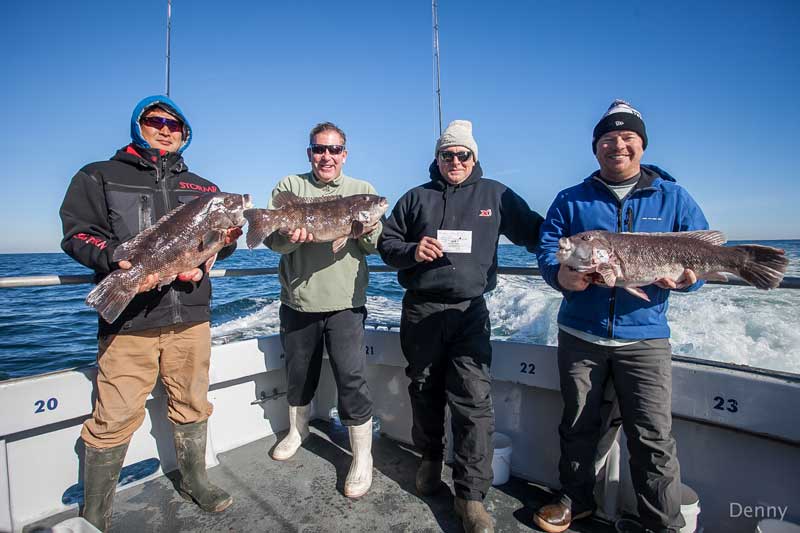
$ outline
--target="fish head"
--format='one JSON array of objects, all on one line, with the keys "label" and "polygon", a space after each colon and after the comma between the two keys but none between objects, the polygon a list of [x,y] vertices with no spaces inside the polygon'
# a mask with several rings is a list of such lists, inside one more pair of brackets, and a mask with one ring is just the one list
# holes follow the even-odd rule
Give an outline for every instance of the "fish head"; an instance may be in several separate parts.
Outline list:
[{"label": "fish head", "polygon": [[556,253],[556,257],[559,263],[567,265],[579,271],[584,272],[595,271],[598,265],[602,263],[606,263],[610,261],[610,247],[606,241],[599,232],[590,231],[581,233],[570,237],[563,237],[559,239],[559,249]]},{"label": "fish head", "polygon": [[223,225],[225,225],[225,220],[229,221],[229,227],[236,226],[241,226],[245,224],[244,211],[253,207],[250,194],[221,193],[213,199],[209,209],[210,214],[217,213],[223,220]]},{"label": "fish head", "polygon": [[366,195],[358,195],[353,204],[353,219],[362,223],[366,226],[371,226],[377,223],[389,207],[387,199],[376,195],[364,194]]}]

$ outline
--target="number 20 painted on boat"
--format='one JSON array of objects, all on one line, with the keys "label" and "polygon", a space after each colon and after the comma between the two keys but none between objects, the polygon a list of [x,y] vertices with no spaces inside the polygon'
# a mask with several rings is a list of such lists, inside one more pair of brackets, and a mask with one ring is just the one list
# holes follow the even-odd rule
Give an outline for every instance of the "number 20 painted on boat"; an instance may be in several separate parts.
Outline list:
[{"label": "number 20 painted on boat", "polygon": [[46,411],[52,411],[56,409],[58,405],[58,401],[56,397],[52,397],[47,400],[38,400],[34,402],[36,408],[34,413],[42,413]]}]

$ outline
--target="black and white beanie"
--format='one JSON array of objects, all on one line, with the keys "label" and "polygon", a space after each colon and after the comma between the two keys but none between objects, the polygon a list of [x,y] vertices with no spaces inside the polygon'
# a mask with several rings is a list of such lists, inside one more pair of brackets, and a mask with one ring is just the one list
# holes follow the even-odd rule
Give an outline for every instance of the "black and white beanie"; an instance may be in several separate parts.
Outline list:
[{"label": "black and white beanie", "polygon": [[645,127],[641,113],[624,100],[616,99],[612,103],[606,112],[594,128],[593,132],[592,147],[593,153],[596,153],[598,139],[610,131],[632,131],[638,134],[641,138],[643,142],[643,149],[647,149],[648,141]]}]

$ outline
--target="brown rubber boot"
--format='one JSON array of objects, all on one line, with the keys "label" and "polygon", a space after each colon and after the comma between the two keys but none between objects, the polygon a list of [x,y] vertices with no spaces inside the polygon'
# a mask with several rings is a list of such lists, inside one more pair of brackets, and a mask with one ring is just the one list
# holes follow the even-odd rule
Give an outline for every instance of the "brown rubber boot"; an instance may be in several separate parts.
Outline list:
[{"label": "brown rubber boot", "polygon": [[537,527],[548,533],[560,533],[568,529],[573,521],[590,516],[593,512],[590,510],[580,511],[573,516],[570,504],[561,500],[556,501],[543,506],[534,513],[533,520]]},{"label": "brown rubber boot", "polygon": [[85,445],[84,478],[84,504],[82,517],[98,529],[107,532],[111,524],[113,501],[115,491],[128,446],[128,442],[115,447],[102,449]]},{"label": "brown rubber boot", "polygon": [[461,518],[463,528],[466,533],[494,533],[493,521],[481,501],[466,500],[456,497],[454,501],[454,509],[457,515]]},{"label": "brown rubber boot", "polygon": [[207,477],[205,456],[207,433],[207,421],[194,423],[174,425],[174,439],[176,452],[181,478],[179,492],[185,499],[194,501],[199,507],[208,512],[222,512],[232,504],[232,497],[225,491],[209,482]]}]

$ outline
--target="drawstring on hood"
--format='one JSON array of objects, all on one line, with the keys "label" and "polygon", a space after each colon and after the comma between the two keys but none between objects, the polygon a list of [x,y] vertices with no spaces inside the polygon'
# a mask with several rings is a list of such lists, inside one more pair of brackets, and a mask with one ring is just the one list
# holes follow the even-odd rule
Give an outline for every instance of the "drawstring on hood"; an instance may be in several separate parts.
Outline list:
[{"label": "drawstring on hood", "polygon": [[143,99],[137,104],[133,111],[131,118],[131,138],[133,143],[138,146],[146,148],[152,148],[148,142],[143,138],[141,130],[140,121],[145,111],[153,107],[162,107],[182,121],[184,126],[182,143],[177,152],[181,153],[191,144],[192,132],[189,122],[177,104],[167,96],[161,95],[154,95]]}]

